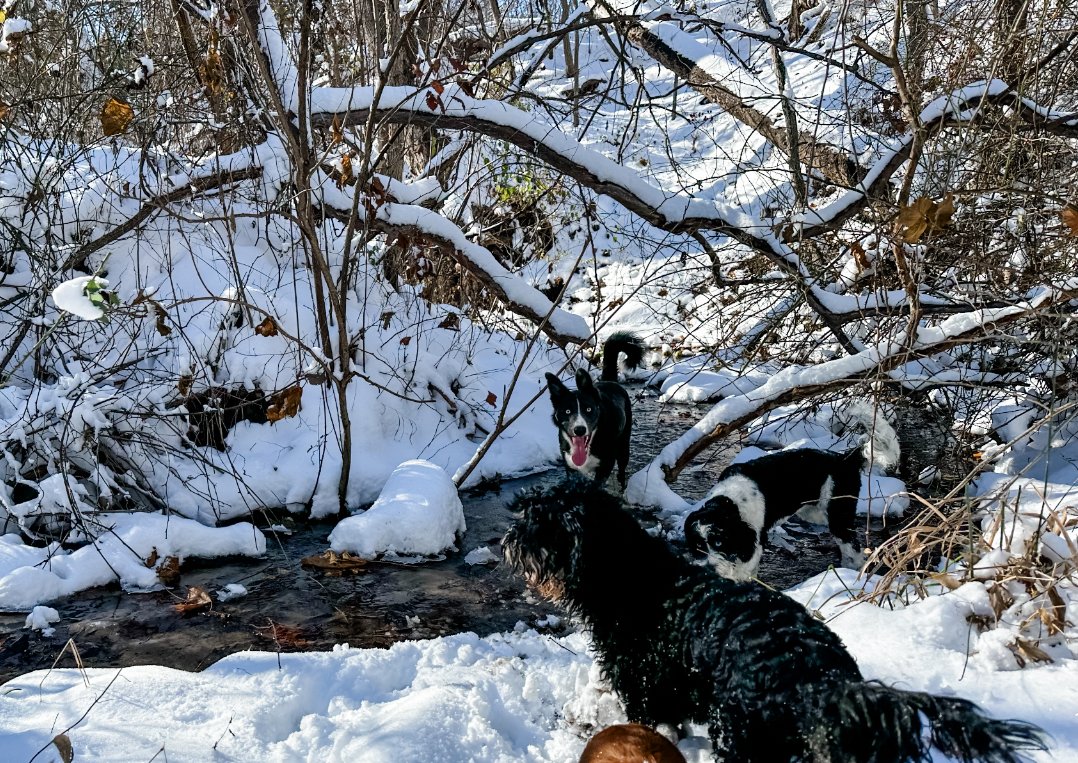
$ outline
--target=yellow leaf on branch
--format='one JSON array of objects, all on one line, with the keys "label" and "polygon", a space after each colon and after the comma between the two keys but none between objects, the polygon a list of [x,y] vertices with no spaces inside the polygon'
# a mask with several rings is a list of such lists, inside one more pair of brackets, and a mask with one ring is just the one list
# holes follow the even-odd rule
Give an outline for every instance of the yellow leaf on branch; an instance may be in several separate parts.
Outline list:
[{"label": "yellow leaf on branch", "polygon": [[114,98],[110,98],[103,107],[100,118],[104,136],[111,136],[123,133],[134,118],[134,112],[131,106]]}]

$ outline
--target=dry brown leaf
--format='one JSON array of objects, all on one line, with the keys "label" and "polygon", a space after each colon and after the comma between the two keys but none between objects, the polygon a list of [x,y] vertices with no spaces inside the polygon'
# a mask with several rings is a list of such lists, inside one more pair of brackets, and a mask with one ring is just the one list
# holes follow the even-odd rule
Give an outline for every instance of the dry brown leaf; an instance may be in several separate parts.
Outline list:
[{"label": "dry brown leaf", "polygon": [[330,147],[335,146],[343,141],[343,129],[338,115],[335,115],[332,122],[330,130]]},{"label": "dry brown leaf", "polygon": [[496,406],[497,402],[497,394],[488,391],[488,394],[485,399],[486,403],[492,407]]},{"label": "dry brown leaf", "polygon": [[949,590],[955,590],[961,587],[963,583],[950,573],[935,573],[930,576],[932,580],[938,582]]},{"label": "dry brown leaf", "polygon": [[0,101],[0,120],[4,120],[9,114],[11,108],[9,104],[1,100]]},{"label": "dry brown leaf", "polygon": [[105,136],[111,136],[123,133],[134,118],[134,112],[131,106],[114,98],[110,98],[103,107],[100,117],[103,132]]},{"label": "dry brown leaf", "polygon": [[1034,662],[1032,663],[1043,662],[1050,663],[1054,661],[1045,651],[1032,642],[1019,637],[1012,643],[1007,645],[1014,655],[1020,667],[1024,667],[1027,663]]},{"label": "dry brown leaf", "polygon": [[199,67],[199,78],[210,94],[216,94],[224,91],[225,81],[225,74],[222,60],[216,48],[211,46],[204,61]]},{"label": "dry brown leaf", "polygon": [[444,93],[445,89],[443,84],[438,80],[433,80],[431,83],[431,88],[440,96]]},{"label": "dry brown leaf", "polygon": [[266,411],[267,418],[271,423],[286,418],[294,417],[299,411],[301,407],[302,387],[297,385],[285,389],[274,395]]},{"label": "dry brown leaf", "polygon": [[903,241],[907,243],[917,243],[928,229],[928,216],[934,206],[933,202],[925,197],[919,197],[911,205],[900,208],[896,224],[896,229],[902,236]]},{"label": "dry brown leaf", "polygon": [[185,374],[180,376],[177,383],[177,387],[179,394],[186,397],[190,392],[194,379],[193,375]]},{"label": "dry brown leaf", "polygon": [[938,205],[936,205],[934,218],[931,222],[932,228],[937,231],[947,226],[951,225],[953,215],[956,211],[953,193],[948,193]]},{"label": "dry brown leaf", "polygon": [[794,225],[787,223],[776,227],[775,231],[784,243],[792,243],[796,241],[798,237],[798,229]]},{"label": "dry brown leaf", "polygon": [[1051,603],[1051,607],[1043,610],[1042,620],[1048,629],[1050,634],[1054,635],[1062,633],[1066,625],[1066,603],[1056,589],[1055,584],[1046,589],[1046,594]]},{"label": "dry brown leaf", "polygon": [[455,313],[448,313],[438,325],[438,328],[459,331],[460,323],[459,315]]},{"label": "dry brown leaf", "polygon": [[180,581],[180,562],[178,556],[168,556],[163,559],[157,567],[156,570],[158,577],[166,587],[174,587],[178,585]]},{"label": "dry brown leaf", "polygon": [[399,340],[400,344],[404,346],[408,346],[409,345],[411,341],[411,337],[409,336],[404,336]]},{"label": "dry brown leaf", "polygon": [[427,93],[426,100],[426,104],[431,111],[436,111],[440,103],[439,99],[432,93]]},{"label": "dry brown leaf", "polygon": [[863,273],[871,268],[871,262],[863,246],[859,242],[855,242],[849,245],[849,249],[857,266],[859,273]]},{"label": "dry brown leaf", "polygon": [[145,566],[149,568],[154,568],[158,561],[159,557],[156,547],[153,547],[149,555],[145,561]]},{"label": "dry brown leaf", "polygon": [[336,180],[337,188],[342,188],[353,181],[352,158],[350,153],[346,153],[341,156],[341,168]]},{"label": "dry brown leaf", "polygon": [[158,332],[162,336],[169,336],[172,332],[171,327],[167,325],[167,312],[159,304],[155,303],[155,311],[156,317],[155,326]]},{"label": "dry brown leaf", "polygon": [[1003,585],[997,584],[988,589],[988,597],[997,621],[1001,618],[1003,613],[1014,603],[1014,598]]},{"label": "dry brown leaf", "polygon": [[201,588],[193,585],[188,591],[186,600],[174,605],[175,609],[182,614],[190,614],[212,606],[212,600],[208,592]]},{"label": "dry brown leaf", "polygon": [[332,550],[328,550],[323,553],[309,556],[301,559],[301,566],[339,574],[358,572],[367,566],[368,561],[346,551],[339,553]]},{"label": "dry brown leaf", "polygon": [[264,337],[270,337],[277,336],[279,333],[278,326],[273,317],[267,316],[262,322],[255,327],[255,333]]},{"label": "dry brown leaf", "polygon": [[1067,203],[1060,213],[1062,221],[1069,229],[1072,236],[1078,237],[1078,205]]},{"label": "dry brown leaf", "polygon": [[901,234],[903,241],[910,244],[917,243],[926,234],[934,233],[951,224],[951,219],[955,211],[954,198],[953,194],[948,193],[941,202],[937,203],[925,197],[918,198],[911,205],[900,208],[895,227],[897,233]]},{"label": "dry brown leaf", "polygon": [[51,742],[56,748],[63,763],[72,763],[75,757],[73,747],[69,737],[65,734],[61,733],[56,735]]}]

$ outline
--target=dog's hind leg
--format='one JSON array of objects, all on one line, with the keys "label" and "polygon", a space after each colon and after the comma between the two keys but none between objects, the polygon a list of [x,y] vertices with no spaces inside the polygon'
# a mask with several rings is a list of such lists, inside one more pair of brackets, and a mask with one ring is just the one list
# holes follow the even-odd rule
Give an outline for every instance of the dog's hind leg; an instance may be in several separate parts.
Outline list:
[{"label": "dog's hind leg", "polygon": [[858,499],[856,493],[850,496],[851,486],[845,486],[846,494],[837,495],[832,498],[828,511],[829,529],[835,538],[840,550],[842,566],[854,569],[859,569],[863,567],[866,559],[857,535],[857,524],[856,511]]}]

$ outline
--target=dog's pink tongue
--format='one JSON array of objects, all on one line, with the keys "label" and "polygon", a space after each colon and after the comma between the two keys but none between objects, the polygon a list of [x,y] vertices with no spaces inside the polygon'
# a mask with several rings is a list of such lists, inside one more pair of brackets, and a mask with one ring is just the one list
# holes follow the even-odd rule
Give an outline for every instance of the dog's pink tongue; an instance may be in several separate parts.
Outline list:
[{"label": "dog's pink tongue", "polygon": [[588,437],[571,437],[571,459],[574,465],[579,466],[583,466],[587,460],[588,456]]}]

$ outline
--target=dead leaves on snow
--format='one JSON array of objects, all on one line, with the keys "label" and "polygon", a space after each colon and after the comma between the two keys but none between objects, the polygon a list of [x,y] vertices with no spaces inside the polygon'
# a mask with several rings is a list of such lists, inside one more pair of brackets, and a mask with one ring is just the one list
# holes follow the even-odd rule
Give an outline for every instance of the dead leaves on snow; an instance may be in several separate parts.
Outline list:
[{"label": "dead leaves on snow", "polygon": [[145,562],[147,568],[156,569],[158,577],[163,585],[167,587],[174,587],[178,585],[180,580],[180,562],[178,556],[168,556],[160,560],[158,550],[154,547]]},{"label": "dead leaves on snow", "polygon": [[1024,667],[1029,663],[1050,663],[1054,661],[1047,653],[1031,641],[1019,637],[1007,646],[1014,655],[1019,667]]},{"label": "dead leaves on snow", "polygon": [[73,747],[69,737],[63,733],[59,733],[52,739],[52,744],[56,749],[63,763],[72,763],[75,757]]},{"label": "dead leaves on snow", "polygon": [[273,337],[279,335],[279,329],[277,324],[273,317],[267,316],[263,321],[256,326],[254,330],[257,335],[265,337]]}]

